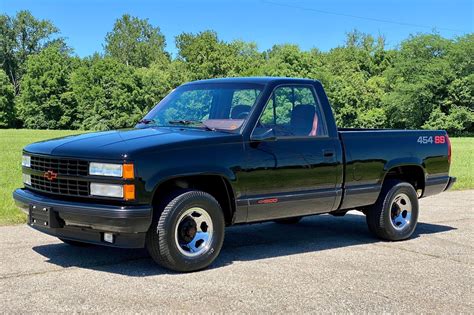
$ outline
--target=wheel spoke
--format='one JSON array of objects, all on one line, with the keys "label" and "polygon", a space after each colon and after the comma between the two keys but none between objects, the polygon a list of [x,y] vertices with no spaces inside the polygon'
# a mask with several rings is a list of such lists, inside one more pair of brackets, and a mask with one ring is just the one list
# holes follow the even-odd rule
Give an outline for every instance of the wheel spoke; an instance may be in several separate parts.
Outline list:
[{"label": "wheel spoke", "polygon": [[[193,253],[197,252],[201,246],[207,242],[209,238],[209,234],[205,232],[197,232],[193,240],[188,244],[185,246]],[[199,245],[198,243],[199,241]]]},{"label": "wheel spoke", "polygon": [[407,213],[404,219],[407,223],[411,222],[411,212],[406,211],[408,212]]},{"label": "wheel spoke", "polygon": [[401,215],[396,216],[393,220],[393,221],[396,227],[401,227],[403,224],[403,217],[402,219]]},{"label": "wheel spoke", "polygon": [[[200,255],[209,249],[209,244],[212,242],[214,230],[213,229],[213,223],[211,217],[203,208],[193,207],[185,211],[178,220],[178,224],[175,232],[175,236],[178,248],[184,256],[195,256]],[[188,237],[192,237],[191,241]],[[184,222],[184,224],[180,223]]]},{"label": "wheel spoke", "polygon": [[192,216],[192,217],[196,223],[197,231],[199,232],[203,232],[202,227],[202,223],[206,223],[206,227],[208,224],[203,216],[202,215],[195,217],[196,216]]},{"label": "wheel spoke", "polygon": [[406,206],[406,201],[401,197],[400,197],[396,199],[396,203],[399,208],[402,209]]},{"label": "wheel spoke", "polygon": [[402,193],[393,199],[392,204],[392,215],[391,220],[392,224],[395,228],[399,230],[403,229],[410,224],[411,220],[411,216],[412,206],[411,202],[409,198],[406,194]]}]

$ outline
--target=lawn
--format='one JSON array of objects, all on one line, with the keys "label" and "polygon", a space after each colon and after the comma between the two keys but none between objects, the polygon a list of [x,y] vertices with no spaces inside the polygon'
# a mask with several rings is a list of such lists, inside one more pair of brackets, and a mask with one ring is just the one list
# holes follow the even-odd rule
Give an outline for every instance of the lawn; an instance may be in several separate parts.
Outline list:
[{"label": "lawn", "polygon": [[[60,131],[38,130],[0,130],[0,225],[19,223],[25,222],[25,217],[15,206],[11,194],[14,189],[22,186],[21,171],[21,164],[20,166],[22,148],[29,143],[78,133],[77,131]],[[465,189],[474,188],[474,183],[473,179],[474,173],[474,165],[473,161],[474,153],[474,138],[452,138],[453,152],[451,174],[459,179],[452,189]]]},{"label": "lawn", "polygon": [[450,175],[457,177],[457,181],[453,188],[457,190],[464,189],[470,189],[474,188],[474,161],[473,163],[474,155],[474,138],[470,137],[471,138],[451,138],[452,148],[452,163],[450,171]]}]

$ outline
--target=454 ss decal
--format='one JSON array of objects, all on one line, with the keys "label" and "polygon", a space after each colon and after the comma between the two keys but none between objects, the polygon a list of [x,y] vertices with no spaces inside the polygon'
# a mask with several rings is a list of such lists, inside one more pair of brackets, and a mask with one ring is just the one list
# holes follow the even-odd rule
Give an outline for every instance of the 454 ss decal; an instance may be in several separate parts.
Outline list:
[{"label": "454 ss decal", "polygon": [[446,137],[444,136],[420,136],[419,138],[418,136],[417,142],[420,144],[442,144],[446,143]]}]

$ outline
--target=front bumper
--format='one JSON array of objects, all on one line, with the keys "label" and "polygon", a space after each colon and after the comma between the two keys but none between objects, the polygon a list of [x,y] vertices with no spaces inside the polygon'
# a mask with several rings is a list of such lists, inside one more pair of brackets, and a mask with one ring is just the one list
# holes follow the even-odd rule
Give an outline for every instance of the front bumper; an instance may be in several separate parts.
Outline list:
[{"label": "front bumper", "polygon": [[[60,238],[109,246],[131,248],[144,248],[145,235],[151,223],[152,217],[152,206],[121,206],[87,203],[67,201],[46,197],[25,189],[18,189],[13,192],[13,197],[18,207],[28,215],[28,225],[40,231]],[[114,243],[109,243],[104,241],[104,233],[114,233]]]}]

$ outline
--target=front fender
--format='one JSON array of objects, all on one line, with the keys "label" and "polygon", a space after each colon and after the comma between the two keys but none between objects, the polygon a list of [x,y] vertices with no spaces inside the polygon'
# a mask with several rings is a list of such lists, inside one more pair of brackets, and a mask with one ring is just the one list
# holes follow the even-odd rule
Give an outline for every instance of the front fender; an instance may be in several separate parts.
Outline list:
[{"label": "front fender", "polygon": [[235,174],[232,170],[217,166],[213,165],[208,165],[206,166],[202,165],[200,166],[189,166],[177,168],[171,168],[162,170],[153,175],[147,182],[145,187],[147,191],[152,191],[154,195],[157,188],[163,183],[173,179],[190,176],[209,175],[213,175],[222,177],[230,183],[235,182],[236,178]]}]

